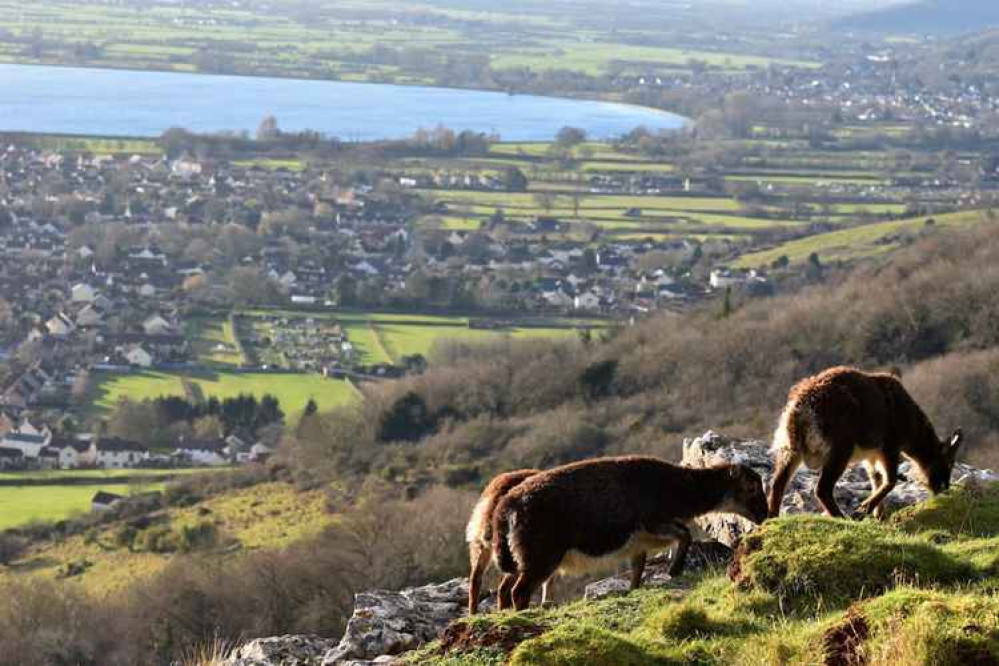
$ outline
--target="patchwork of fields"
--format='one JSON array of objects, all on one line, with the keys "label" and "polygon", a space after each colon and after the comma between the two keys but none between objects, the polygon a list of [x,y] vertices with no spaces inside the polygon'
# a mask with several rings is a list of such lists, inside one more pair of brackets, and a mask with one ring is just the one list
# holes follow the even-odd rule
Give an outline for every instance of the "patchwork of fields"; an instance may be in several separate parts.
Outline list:
[{"label": "patchwork of fields", "polygon": [[[405,51],[420,49],[459,58],[486,55],[492,69],[563,69],[590,75],[605,75],[624,64],[655,65],[663,72],[688,70],[705,65],[735,73],[776,64],[812,67],[817,63],[727,51],[724,43],[715,45],[718,50],[677,48],[676,41],[684,35],[679,30],[669,38],[650,30],[644,46],[617,42],[617,34],[580,27],[589,17],[575,15],[571,6],[559,12],[522,12],[498,6],[492,11],[473,11],[428,2],[404,3],[392,0],[377,3],[323,0],[311,10],[301,7],[281,12],[283,2],[245,4],[219,8],[164,4],[140,8],[97,1],[29,3],[0,0],[0,28],[20,40],[44,34],[46,48],[29,48],[13,39],[0,44],[0,62],[59,64],[83,61],[91,66],[180,71],[216,71],[220,67],[242,72],[417,84],[435,84],[434,70],[421,60],[368,57],[375,47]],[[412,19],[433,16],[433,21]]]}]

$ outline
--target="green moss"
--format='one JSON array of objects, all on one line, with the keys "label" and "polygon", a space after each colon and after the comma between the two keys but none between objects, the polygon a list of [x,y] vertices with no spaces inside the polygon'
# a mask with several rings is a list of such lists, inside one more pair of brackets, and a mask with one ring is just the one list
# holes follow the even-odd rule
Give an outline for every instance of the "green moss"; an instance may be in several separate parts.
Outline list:
[{"label": "green moss", "polygon": [[869,663],[890,665],[924,664],[938,666],[963,666],[967,664],[999,664],[999,598],[995,594],[987,595],[901,588],[864,604],[862,610],[874,626],[873,635],[864,645],[863,652]]},{"label": "green moss", "polygon": [[609,666],[647,666],[667,663],[649,654],[638,645],[617,634],[591,626],[567,624],[536,638],[523,643],[512,653],[509,666],[584,666],[592,664],[601,664]]},{"label": "green moss", "polygon": [[985,485],[971,484],[930,499],[923,503],[905,508],[892,516],[892,522],[905,532],[916,533],[942,532],[953,536],[972,537],[986,537],[999,536],[999,483]]},{"label": "green moss", "polygon": [[947,583],[973,578],[976,574],[971,564],[927,541],[873,522],[854,522],[809,516],[800,516],[770,521],[744,540],[745,554],[741,563],[741,578],[745,583],[776,594],[796,604],[812,604],[818,602],[836,604],[882,592],[900,581],[917,581],[922,584]]}]

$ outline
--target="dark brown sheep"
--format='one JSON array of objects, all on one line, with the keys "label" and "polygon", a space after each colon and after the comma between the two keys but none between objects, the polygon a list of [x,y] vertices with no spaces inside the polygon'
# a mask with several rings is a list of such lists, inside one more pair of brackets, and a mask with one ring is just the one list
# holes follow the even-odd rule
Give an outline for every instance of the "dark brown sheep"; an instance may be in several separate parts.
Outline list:
[{"label": "dark brown sheep", "polygon": [[872,494],[858,507],[857,516],[882,515],[881,503],[897,483],[899,464],[903,455],[912,460],[928,488],[935,494],[947,489],[962,435],[958,429],[947,442],[938,438],[928,418],[894,374],[874,374],[847,367],[836,367],[804,380],[793,387],[776,431],[772,448],[775,460],[774,476],[768,500],[768,510],[771,517],[779,515],[781,502],[790,478],[803,462],[810,469],[821,470],[816,490],[817,498],[828,516],[839,517],[843,515],[833,496],[834,485],[850,464],[863,462],[872,481]]},{"label": "dark brown sheep", "polygon": [[[474,508],[466,529],[466,540],[468,545],[470,562],[468,612],[472,616],[477,612],[481,594],[482,580],[492,558],[492,517],[496,506],[507,492],[541,470],[526,469],[504,473],[497,476],[486,486]],[[548,589],[547,583],[543,595],[547,597]]]},{"label": "dark brown sheep", "polygon": [[557,572],[576,574],[593,571],[628,558],[632,564],[632,588],[640,583],[647,553],[675,547],[669,574],[680,575],[691,539],[689,524],[694,518],[710,512],[734,512],[758,523],[766,517],[766,498],[760,476],[746,466],[728,465],[705,469],[682,468],[656,458],[636,456],[598,459],[571,464],[532,476],[506,493],[493,513],[493,558],[505,576],[500,584],[499,606],[506,609],[509,598],[517,609],[526,608],[535,589]]}]

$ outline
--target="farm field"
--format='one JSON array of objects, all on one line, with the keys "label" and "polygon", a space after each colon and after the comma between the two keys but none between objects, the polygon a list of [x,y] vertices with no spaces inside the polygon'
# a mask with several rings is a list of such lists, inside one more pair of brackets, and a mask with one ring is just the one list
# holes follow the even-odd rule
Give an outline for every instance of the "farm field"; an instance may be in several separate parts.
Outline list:
[{"label": "farm field", "polygon": [[[351,0],[321,0],[314,11],[289,11],[285,2],[196,7],[164,4],[143,8],[89,0],[40,3],[0,0],[0,28],[13,37],[0,46],[0,62],[56,64],[81,63],[94,67],[167,70],[180,72],[213,71],[221,64],[241,73],[430,85],[437,83],[437,69],[403,58],[382,63],[367,56],[375,46],[400,50],[421,49],[457,58],[484,55],[491,69],[563,69],[590,75],[605,75],[620,66],[656,65],[662,71],[684,72],[705,65],[736,73],[775,64],[812,68],[817,63],[732,51],[720,41],[715,49],[677,46],[686,33],[678,29],[665,36],[655,29],[647,31],[652,43],[640,46],[622,41],[614,31],[593,28],[586,12],[571,6],[554,11],[527,11],[500,5],[487,12],[429,2],[403,3],[396,0],[362,3]],[[687,8],[679,23],[711,20],[697,9]],[[45,49],[24,48],[33,35],[44,34],[47,42]],[[431,17],[435,20],[411,21],[410,17]]]},{"label": "farm field", "polygon": [[49,481],[53,485],[57,485],[67,479],[108,480],[113,482],[138,476],[149,478],[160,478],[164,479],[195,474],[208,473],[215,470],[208,468],[191,468],[189,469],[89,469],[67,470],[39,470],[19,472],[0,472],[0,481],[16,481],[20,480]]},{"label": "farm field", "polygon": [[68,485],[0,486],[0,529],[6,529],[35,521],[51,522],[68,518],[74,515],[90,511],[90,502],[96,492],[104,491],[126,496],[134,491],[144,492],[163,489],[163,484],[150,484],[138,485],[109,483],[97,485]]},{"label": "farm field", "polygon": [[185,335],[191,342],[194,353],[200,364],[211,365],[238,367],[244,362],[243,355],[239,353],[232,327],[226,319],[199,317],[189,321],[186,326]]},{"label": "farm field", "polygon": [[184,396],[181,378],[187,377],[201,388],[205,396],[215,396],[221,399],[237,396],[242,393],[260,397],[268,393],[276,397],[287,417],[293,420],[303,410],[309,399],[314,399],[323,411],[358,399],[358,394],[350,384],[344,381],[327,379],[317,374],[281,373],[253,373],[209,372],[195,373],[140,372],[128,374],[102,374],[94,377],[88,414],[97,417],[105,416],[122,397],[134,400],[153,399],[163,396]]},{"label": "farm field", "polygon": [[261,316],[270,315],[305,316],[335,320],[342,325],[348,339],[357,352],[360,364],[397,364],[403,356],[418,354],[427,355],[438,341],[447,339],[476,340],[498,339],[509,336],[517,338],[534,338],[571,337],[577,335],[577,327],[582,326],[600,328],[609,325],[606,320],[556,318],[540,319],[528,326],[516,326],[499,329],[469,328],[469,317],[423,314],[335,312],[321,313],[284,310],[247,310],[243,314]]},{"label": "farm field", "polygon": [[[207,514],[225,539],[238,543],[242,550],[278,549],[317,533],[329,525],[332,518],[324,510],[325,493],[321,490],[299,492],[289,484],[269,483],[216,496],[191,507],[170,509],[166,512],[168,528],[175,530],[205,522]],[[89,538],[82,535],[36,545],[13,567],[5,567],[0,573],[0,582],[9,577],[34,576],[50,579],[59,577],[61,570],[69,563],[88,563],[82,574],[67,579],[67,583],[81,586],[89,591],[106,594],[125,589],[134,581],[159,572],[176,556],[168,553],[130,552],[127,548],[115,545],[115,525],[97,529]]]}]

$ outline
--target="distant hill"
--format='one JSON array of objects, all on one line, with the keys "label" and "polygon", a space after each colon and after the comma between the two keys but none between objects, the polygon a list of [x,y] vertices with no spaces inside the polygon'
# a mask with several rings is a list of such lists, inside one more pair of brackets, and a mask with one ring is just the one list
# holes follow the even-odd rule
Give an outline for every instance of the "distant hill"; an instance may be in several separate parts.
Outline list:
[{"label": "distant hill", "polygon": [[837,27],[842,29],[878,32],[935,34],[942,35],[976,31],[990,27],[999,26],[999,3],[994,0],[923,0],[916,2],[871,12],[860,13],[837,22]]}]

